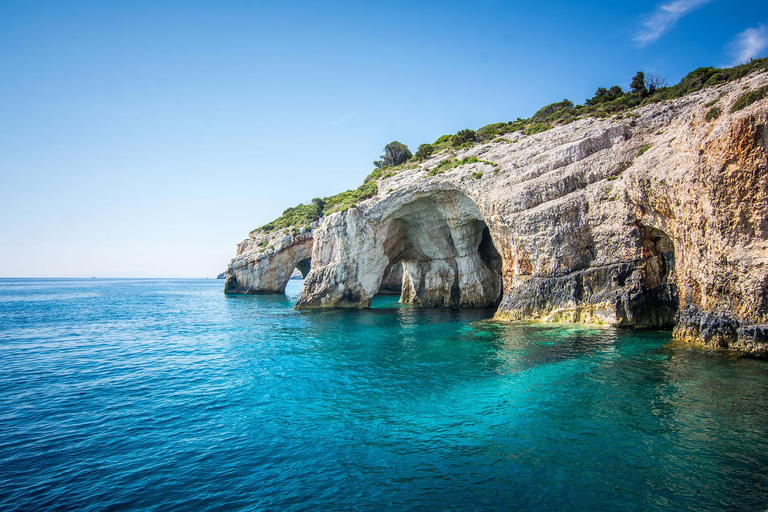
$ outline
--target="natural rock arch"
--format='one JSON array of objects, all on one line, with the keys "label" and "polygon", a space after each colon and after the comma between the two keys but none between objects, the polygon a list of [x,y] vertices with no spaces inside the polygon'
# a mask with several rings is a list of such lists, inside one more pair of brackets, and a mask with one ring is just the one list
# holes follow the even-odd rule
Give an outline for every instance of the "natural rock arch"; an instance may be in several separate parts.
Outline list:
[{"label": "natural rock arch", "polygon": [[381,291],[394,291],[394,278],[402,267],[401,301],[426,306],[465,307],[488,307],[498,303],[502,294],[501,260],[479,208],[469,195],[454,187],[438,186],[432,188],[406,191],[385,199],[363,217],[357,208],[327,218],[323,229],[318,230],[313,253],[313,270],[307,277],[296,307],[300,309],[332,306],[343,307],[368,307],[373,296]]},{"label": "natural rock arch", "polygon": [[253,241],[246,241],[238,246],[238,257],[230,264],[225,283],[225,293],[236,294],[284,293],[287,284],[293,273],[294,269],[298,269],[305,278],[311,267],[311,255],[313,244],[312,234],[308,232],[295,236],[287,236],[280,240],[274,248],[269,248],[254,258],[252,254],[253,248]]},{"label": "natural rock arch", "polygon": [[402,269],[401,301],[424,306],[462,307],[485,307],[497,304],[501,295],[501,259],[493,244],[487,227],[477,207],[468,196],[457,191],[441,191],[433,195],[422,197],[401,206],[387,218],[388,228],[383,250],[389,261],[382,276],[389,276],[399,265]]}]

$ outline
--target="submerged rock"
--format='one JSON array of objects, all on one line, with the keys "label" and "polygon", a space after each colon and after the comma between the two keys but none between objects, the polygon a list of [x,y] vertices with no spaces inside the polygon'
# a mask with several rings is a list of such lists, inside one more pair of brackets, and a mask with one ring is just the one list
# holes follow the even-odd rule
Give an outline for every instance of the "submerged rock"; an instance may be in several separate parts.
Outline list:
[{"label": "submerged rock", "polygon": [[[474,157],[479,161],[436,172],[436,167],[451,155],[443,151],[418,167],[379,179],[379,195],[345,211],[327,216],[312,230],[295,235],[256,235],[241,243],[227,273],[227,293],[282,292],[294,268],[303,264],[305,279],[296,308],[367,307],[378,292],[401,292],[401,301],[427,306],[482,307],[497,305],[496,319],[595,323],[623,327],[674,327],[675,338],[756,355],[768,353],[768,218],[767,143],[768,100],[764,99],[734,113],[726,113],[746,88],[756,89],[768,84],[766,72],[666,102],[647,105],[622,118],[585,118],[530,136],[514,132],[492,142],[455,152],[455,159]],[[724,114],[708,122],[707,109],[717,100]]]}]

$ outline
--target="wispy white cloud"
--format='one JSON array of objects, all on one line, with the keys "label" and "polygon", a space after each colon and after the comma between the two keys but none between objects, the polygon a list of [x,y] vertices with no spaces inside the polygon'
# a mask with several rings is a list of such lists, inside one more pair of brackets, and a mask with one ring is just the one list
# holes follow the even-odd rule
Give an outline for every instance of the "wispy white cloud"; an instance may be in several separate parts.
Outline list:
[{"label": "wispy white cloud", "polygon": [[349,121],[353,118],[359,113],[359,108],[352,111],[341,117],[334,119],[323,125],[323,128],[330,128],[338,126],[343,124]]},{"label": "wispy white cloud", "polygon": [[757,27],[749,28],[739,33],[731,44],[731,49],[734,59],[732,64],[736,64],[745,62],[753,58],[761,56],[768,47],[768,27],[760,23]]},{"label": "wispy white cloud", "polygon": [[640,47],[645,46],[655,41],[664,34],[673,28],[679,19],[693,11],[713,1],[714,0],[675,0],[671,2],[659,4],[643,23],[643,28],[638,32],[634,38],[635,43]]}]

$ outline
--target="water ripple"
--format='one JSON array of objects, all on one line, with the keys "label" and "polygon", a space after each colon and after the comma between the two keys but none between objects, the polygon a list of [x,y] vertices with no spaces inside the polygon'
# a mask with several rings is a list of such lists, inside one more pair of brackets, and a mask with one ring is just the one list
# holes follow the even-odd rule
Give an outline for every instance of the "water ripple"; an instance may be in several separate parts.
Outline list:
[{"label": "water ripple", "polygon": [[299,284],[292,280],[286,295],[227,297],[217,281],[151,280],[0,280],[0,510],[286,510],[371,508],[473,510],[684,510],[766,509],[768,498],[768,363],[666,347],[670,334],[572,326],[497,324],[486,320],[492,312],[420,309],[398,305],[389,297],[375,299],[372,310],[301,312],[292,310]]}]

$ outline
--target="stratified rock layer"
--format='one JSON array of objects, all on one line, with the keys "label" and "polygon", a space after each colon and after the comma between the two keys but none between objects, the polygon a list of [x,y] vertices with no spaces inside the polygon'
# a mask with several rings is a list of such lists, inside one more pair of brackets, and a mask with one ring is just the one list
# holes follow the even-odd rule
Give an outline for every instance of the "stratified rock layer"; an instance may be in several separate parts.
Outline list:
[{"label": "stratified rock layer", "polygon": [[[401,301],[427,306],[482,307],[498,304],[496,319],[601,323],[616,326],[655,327],[674,326],[676,338],[756,355],[768,355],[768,228],[767,135],[768,100],[764,99],[730,115],[733,102],[747,90],[768,84],[766,73],[698,92],[677,100],[645,106],[620,119],[583,119],[529,137],[517,132],[454,154],[457,159],[476,157],[480,162],[460,166],[443,173],[428,173],[450,155],[442,153],[423,163],[420,169],[403,171],[379,181],[379,195],[344,212],[327,216],[315,229],[263,252],[253,238],[242,243],[228,271],[227,292],[281,291],[297,262],[312,259],[296,308],[302,309],[328,307],[367,307],[375,293],[394,290],[400,274]],[[708,122],[705,115],[715,101],[724,114]]]}]

